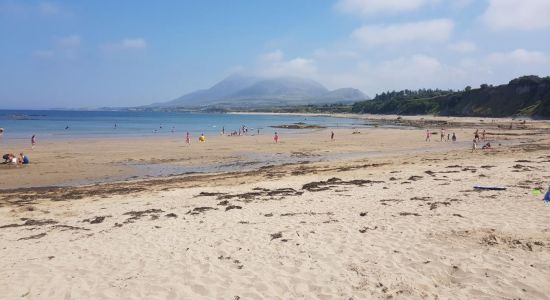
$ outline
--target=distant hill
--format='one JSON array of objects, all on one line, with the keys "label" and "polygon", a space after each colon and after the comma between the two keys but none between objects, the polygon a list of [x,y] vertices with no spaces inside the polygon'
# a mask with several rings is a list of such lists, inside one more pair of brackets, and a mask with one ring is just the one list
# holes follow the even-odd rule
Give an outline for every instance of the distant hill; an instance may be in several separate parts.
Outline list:
[{"label": "distant hill", "polygon": [[330,91],[318,82],[312,80],[295,77],[261,78],[250,76],[235,74],[226,78],[208,89],[195,91],[168,102],[151,104],[147,107],[172,108],[188,108],[225,107],[229,108],[246,106],[263,107],[298,105],[337,103],[350,103],[369,98],[359,90],[351,88],[346,88]]},{"label": "distant hill", "polygon": [[353,106],[352,111],[356,113],[391,114],[411,115],[432,114],[447,116],[505,117],[511,116],[550,117],[550,77],[524,76],[510,81],[508,84],[493,87],[485,84],[476,89],[467,88],[462,91],[455,92],[451,91],[433,90],[407,91],[384,93],[384,97],[377,96],[373,100],[357,102]]}]

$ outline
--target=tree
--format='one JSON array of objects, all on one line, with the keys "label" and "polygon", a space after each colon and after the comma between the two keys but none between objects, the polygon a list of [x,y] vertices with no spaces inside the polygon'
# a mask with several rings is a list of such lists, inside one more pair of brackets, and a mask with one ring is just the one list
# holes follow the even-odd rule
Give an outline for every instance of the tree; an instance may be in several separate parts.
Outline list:
[{"label": "tree", "polygon": [[466,86],[465,89],[465,91],[471,91],[472,89],[472,87],[470,86]]}]

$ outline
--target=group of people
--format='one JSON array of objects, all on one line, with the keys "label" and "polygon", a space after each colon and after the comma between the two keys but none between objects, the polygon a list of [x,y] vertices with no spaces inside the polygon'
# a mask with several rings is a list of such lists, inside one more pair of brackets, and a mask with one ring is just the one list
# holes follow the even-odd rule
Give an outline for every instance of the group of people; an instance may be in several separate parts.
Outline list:
[{"label": "group of people", "polygon": [[[486,141],[486,131],[484,128],[481,133],[481,139],[480,136],[479,129],[476,129],[474,133],[474,138],[472,142],[472,152],[476,151],[478,147],[478,144],[482,141]],[[490,142],[487,142],[480,148],[483,150],[491,150],[492,148]]]},{"label": "group of people", "polygon": [[3,155],[4,163],[3,161],[4,164],[19,165],[25,165],[30,163],[28,156],[22,153],[19,154],[19,157],[18,157],[12,153],[8,153]]},{"label": "group of people", "polygon": [[[23,153],[21,152],[18,157],[12,153],[7,153],[2,156],[3,162],[3,164],[16,165],[26,165],[30,163],[29,157]],[[31,140],[31,149],[35,149],[34,148],[36,144],[36,135],[32,135]]]},{"label": "group of people", "polygon": [[[440,140],[441,142],[446,141],[451,141],[456,142],[457,138],[455,133],[454,131],[451,136],[451,132],[446,134],[446,130],[443,128],[441,128],[440,133]],[[426,131],[426,141],[431,141],[431,137],[432,133],[428,128]],[[437,132],[434,133],[437,134]]]},{"label": "group of people", "polygon": [[[476,151],[479,147],[479,143],[483,141],[484,143],[486,140],[486,131],[484,128],[480,133],[480,129],[476,129],[474,133],[474,138],[472,142],[472,152]],[[441,128],[440,133],[440,141],[450,141],[456,142],[457,138],[455,132],[451,133],[446,133],[446,130],[443,128]],[[428,129],[426,131],[426,141],[431,141],[432,134],[437,134],[437,132],[433,133]],[[492,148],[490,142],[486,142],[481,148],[483,150],[491,150]]]}]

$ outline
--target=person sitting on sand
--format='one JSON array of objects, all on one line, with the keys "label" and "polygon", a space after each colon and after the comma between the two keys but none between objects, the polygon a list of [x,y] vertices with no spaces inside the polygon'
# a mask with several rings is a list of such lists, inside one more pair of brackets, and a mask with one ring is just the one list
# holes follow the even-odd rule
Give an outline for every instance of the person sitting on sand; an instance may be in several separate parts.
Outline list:
[{"label": "person sitting on sand", "polygon": [[29,164],[30,162],[28,156],[27,156],[22,153],[20,153],[19,160],[19,164]]},{"label": "person sitting on sand", "polygon": [[5,164],[13,164],[17,165],[18,161],[17,157],[12,153],[7,154],[3,155],[4,163]]},{"label": "person sitting on sand", "polygon": [[204,133],[201,133],[201,136],[199,138],[199,142],[205,142],[206,140],[206,136],[205,138]]},{"label": "person sitting on sand", "polygon": [[482,146],[482,150],[491,150],[492,148],[490,142],[487,142],[486,144]]}]

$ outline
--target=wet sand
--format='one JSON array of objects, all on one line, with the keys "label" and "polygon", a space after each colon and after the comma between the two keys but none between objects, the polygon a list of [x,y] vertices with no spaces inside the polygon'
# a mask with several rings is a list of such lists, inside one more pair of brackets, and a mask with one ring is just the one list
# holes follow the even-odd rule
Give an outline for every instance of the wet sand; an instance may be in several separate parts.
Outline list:
[{"label": "wet sand", "polygon": [[[501,298],[548,299],[550,274],[550,244],[549,205],[543,204],[542,195],[532,195],[534,187],[546,191],[550,180],[550,136],[547,122],[532,122],[518,129],[497,128],[510,120],[485,126],[495,147],[493,151],[470,153],[473,127],[481,126],[479,120],[458,119],[460,127],[446,129],[457,134],[460,142],[424,141],[424,130],[369,129],[353,135],[352,130],[336,130],[336,141],[330,143],[328,130],[282,136],[281,144],[274,145],[270,135],[235,137],[209,137],[207,143],[185,146],[183,139],[117,140],[83,140],[66,143],[53,142],[41,143],[31,154],[32,165],[27,168],[0,169],[0,181],[5,189],[0,192],[0,255],[4,258],[0,264],[0,299],[73,299],[181,299],[221,299],[304,298],[312,299],[419,298],[488,299]],[[31,187],[118,176],[136,176],[135,169],[127,164],[136,162],[151,165],[157,164],[182,166],[234,164],[238,167],[228,172],[195,174],[76,187]],[[505,191],[480,191],[472,189],[476,184],[506,186]],[[267,165],[247,168],[247,163],[262,157],[272,161]],[[276,158],[289,158],[285,163],[278,163]]]}]

